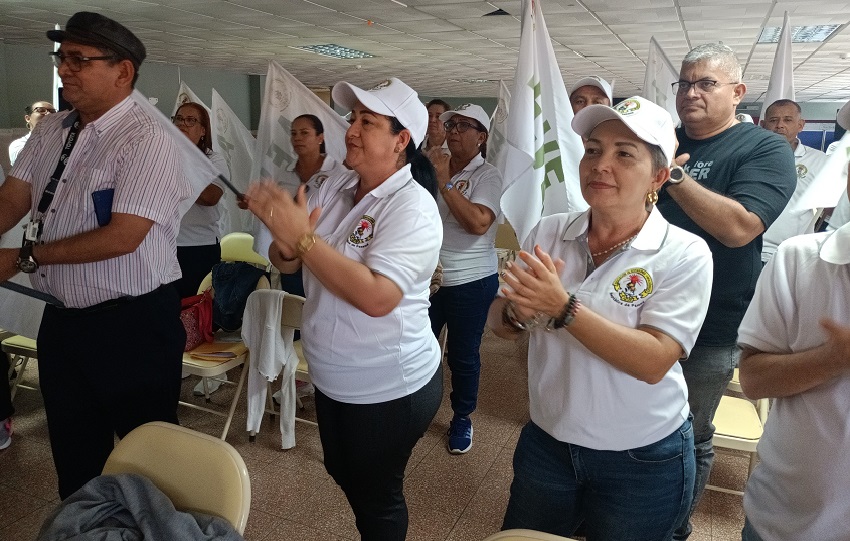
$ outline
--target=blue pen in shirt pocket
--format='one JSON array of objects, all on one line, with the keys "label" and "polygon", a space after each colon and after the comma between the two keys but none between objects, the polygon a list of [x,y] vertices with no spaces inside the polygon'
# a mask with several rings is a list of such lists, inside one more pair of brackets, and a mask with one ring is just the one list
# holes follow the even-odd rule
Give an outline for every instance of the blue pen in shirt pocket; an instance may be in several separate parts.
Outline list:
[{"label": "blue pen in shirt pocket", "polygon": [[111,220],[112,206],[114,193],[114,189],[104,189],[93,192],[91,195],[93,201],[98,224],[101,227],[108,225]]}]

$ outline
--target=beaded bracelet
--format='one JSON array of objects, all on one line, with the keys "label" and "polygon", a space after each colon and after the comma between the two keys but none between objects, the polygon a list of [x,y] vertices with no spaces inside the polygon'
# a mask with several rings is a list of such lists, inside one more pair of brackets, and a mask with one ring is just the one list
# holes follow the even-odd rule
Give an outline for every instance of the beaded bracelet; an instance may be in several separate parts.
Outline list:
[{"label": "beaded bracelet", "polygon": [[574,294],[570,294],[569,300],[556,318],[552,318],[547,325],[547,330],[552,330],[564,328],[570,325],[575,318],[580,306],[580,302]]}]

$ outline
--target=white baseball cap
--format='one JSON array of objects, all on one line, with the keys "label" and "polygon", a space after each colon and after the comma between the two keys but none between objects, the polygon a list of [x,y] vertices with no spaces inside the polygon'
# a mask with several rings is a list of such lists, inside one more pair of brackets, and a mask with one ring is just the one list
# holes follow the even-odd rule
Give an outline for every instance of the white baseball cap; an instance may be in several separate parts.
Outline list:
[{"label": "white baseball cap", "polygon": [[850,101],[848,101],[838,112],[836,120],[839,125],[846,130],[850,130]]},{"label": "white baseball cap", "polygon": [[739,113],[735,115],[735,117],[739,122],[745,123],[749,123],[753,124],[754,122],[752,116],[746,113]]},{"label": "white baseball cap", "polygon": [[444,122],[448,121],[452,116],[457,115],[466,117],[477,120],[485,129],[488,133],[490,129],[490,120],[483,108],[478,105],[470,103],[467,103],[459,106],[453,110],[444,112],[440,116],[440,120]]},{"label": "white baseball cap", "polygon": [[675,125],[669,113],[651,101],[639,96],[635,96],[624,100],[613,107],[597,104],[586,107],[577,113],[571,123],[573,130],[586,139],[598,125],[605,121],[614,119],[622,121],[636,136],[650,144],[659,146],[664,154],[668,164],[672,162],[675,156],[676,141],[675,130]]},{"label": "white baseball cap", "polygon": [[332,95],[334,102],[350,110],[358,101],[367,108],[376,113],[396,118],[410,133],[414,144],[418,147],[424,138],[427,129],[428,119],[427,107],[419,100],[417,92],[397,78],[392,78],[368,90],[364,90],[347,82],[337,82],[332,89]]},{"label": "white baseball cap", "polygon": [[597,76],[588,76],[580,79],[572,86],[569,92],[570,97],[578,89],[584,86],[594,86],[602,90],[608,98],[610,103],[613,103],[613,95],[612,85],[605,80]]}]

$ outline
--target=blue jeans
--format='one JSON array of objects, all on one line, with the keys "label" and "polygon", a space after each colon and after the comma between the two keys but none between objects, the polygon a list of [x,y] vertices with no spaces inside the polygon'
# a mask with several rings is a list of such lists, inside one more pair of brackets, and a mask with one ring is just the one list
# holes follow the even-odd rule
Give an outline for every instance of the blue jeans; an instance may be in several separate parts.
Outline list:
[{"label": "blue jeans", "polygon": [[694,475],[693,433],[690,419],[686,420],[679,429],[655,443],[626,451],[600,451],[558,441],[530,421],[523,429],[513,459],[514,477],[510,491],[510,498],[502,529],[525,528],[570,537],[581,522],[585,521],[587,541],[655,541],[670,540],[675,527],[690,507]]},{"label": "blue jeans", "polygon": [[676,529],[674,539],[679,540],[687,539],[691,532],[690,517],[697,505],[709,478],[715,454],[712,443],[715,428],[712,422],[721,398],[725,391],[740,357],[740,349],[736,346],[695,346],[687,360],[681,363],[689,394],[689,401],[693,422],[696,462],[696,473],[693,503],[690,510]]},{"label": "blue jeans", "polygon": [[745,518],[745,523],[744,527],[742,531],[742,541],[764,541],[755,530],[749,520]]},{"label": "blue jeans", "polygon": [[476,409],[480,374],[480,351],[481,339],[489,308],[496,295],[498,288],[498,275],[494,274],[488,277],[456,286],[442,287],[430,298],[431,306],[429,312],[432,330],[438,338],[443,326],[447,325],[447,359],[451,374],[452,389],[450,399],[453,412],[460,416],[468,416]]}]

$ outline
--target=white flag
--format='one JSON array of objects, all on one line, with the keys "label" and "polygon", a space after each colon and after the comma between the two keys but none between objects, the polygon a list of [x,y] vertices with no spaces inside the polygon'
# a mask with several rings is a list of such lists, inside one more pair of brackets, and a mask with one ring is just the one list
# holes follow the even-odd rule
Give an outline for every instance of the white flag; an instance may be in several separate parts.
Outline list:
[{"label": "white flag", "polygon": [[272,61],[269,65],[260,117],[257,140],[257,153],[254,158],[251,179],[267,178],[279,181],[283,171],[297,159],[290,142],[290,130],[293,119],[303,114],[312,114],[317,116],[323,124],[326,153],[342,163],[346,155],[345,142],[345,133],[348,127],[346,121],[329,106],[276,62]]},{"label": "white flag", "polygon": [[826,162],[817,173],[806,191],[789,210],[805,210],[835,207],[839,202],[842,195],[847,187],[847,165],[850,158],[850,132],[846,132],[832,153],[828,155]]},{"label": "white flag", "polygon": [[[53,71],[53,84],[52,105],[57,111],[61,109],[59,94],[62,87],[61,79],[58,74],[58,68],[54,64]],[[54,52],[58,52],[60,46],[60,42],[54,42]],[[55,30],[60,30],[61,28],[59,24],[55,24]]]},{"label": "white flag", "polygon": [[179,108],[181,106],[186,103],[191,102],[199,104],[209,113],[211,112],[210,108],[191,90],[185,82],[181,80],[179,89],[174,108],[171,115],[174,116]]},{"label": "white flag", "polygon": [[543,17],[540,0],[524,0],[520,49],[509,110],[504,179],[505,183],[501,203],[503,212],[516,231],[518,239],[522,242],[543,215],[587,209],[587,205],[581,194],[578,176],[578,164],[583,152],[582,140],[571,128],[572,110]]},{"label": "white flag", "polygon": [[499,82],[499,97],[497,106],[491,118],[490,131],[487,143],[487,156],[486,161],[494,166],[501,171],[505,171],[507,135],[507,131],[508,127],[507,122],[510,110],[509,107],[511,96],[509,89],[502,79]]},{"label": "white flag", "polygon": [[673,119],[675,124],[679,125],[679,119],[676,107],[676,97],[671,85],[679,80],[679,73],[669,59],[653,35],[650,41],[642,96],[652,101],[667,111]]},{"label": "white flag", "polygon": [[760,116],[760,122],[765,119],[767,108],[776,101],[782,99],[795,100],[795,92],[793,74],[793,64],[791,28],[787,10],[784,15],[784,21],[779,42],[777,46],[767,91],[764,98]]},{"label": "white flag", "polygon": [[[256,149],[257,142],[240,120],[214,88],[212,94],[212,104],[211,127],[213,134],[213,141],[217,144],[218,152],[222,155],[227,163],[229,172],[229,179],[241,192],[245,193],[252,178],[253,159]],[[220,223],[222,235],[235,231],[244,232],[251,232],[253,222],[251,212],[238,208],[236,197],[227,191],[223,197],[226,212],[221,214],[228,217],[228,223]]]},{"label": "white flag", "polygon": [[181,164],[187,181],[191,184],[191,195],[180,203],[179,210],[181,216],[185,214],[200,194],[220,173],[210,159],[195,145],[164,115],[142,94],[138,90],[134,90],[131,97],[159,123],[163,128],[173,139],[180,153]]}]

